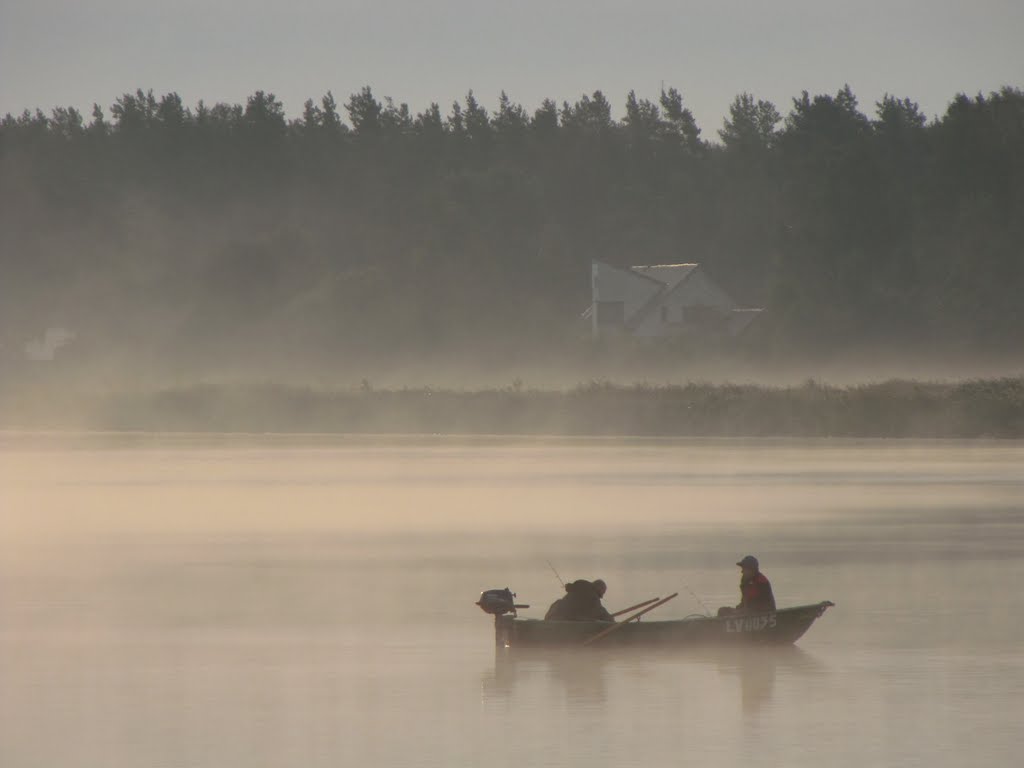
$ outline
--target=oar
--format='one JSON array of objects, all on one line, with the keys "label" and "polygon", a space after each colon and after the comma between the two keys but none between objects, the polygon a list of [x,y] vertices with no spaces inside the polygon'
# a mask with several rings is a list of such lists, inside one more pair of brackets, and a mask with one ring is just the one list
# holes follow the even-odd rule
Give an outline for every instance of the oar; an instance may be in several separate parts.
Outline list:
[{"label": "oar", "polygon": [[642,607],[646,606],[659,600],[659,596],[626,608],[611,614],[612,617],[616,617]]},{"label": "oar", "polygon": [[594,642],[615,631],[631,621],[637,619],[644,614],[652,610],[669,601],[678,595],[678,592],[671,595],[652,604],[642,610],[622,621],[611,626],[592,636],[584,641],[583,645],[586,646]]}]

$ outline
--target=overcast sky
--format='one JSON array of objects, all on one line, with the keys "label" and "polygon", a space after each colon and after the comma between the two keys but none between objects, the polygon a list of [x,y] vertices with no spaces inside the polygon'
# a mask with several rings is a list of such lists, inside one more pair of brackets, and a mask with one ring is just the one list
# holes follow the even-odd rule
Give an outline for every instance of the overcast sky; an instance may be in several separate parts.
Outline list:
[{"label": "overcast sky", "polygon": [[339,103],[367,83],[379,97],[389,95],[418,112],[437,100],[445,110],[471,88],[484,106],[492,109],[502,88],[532,111],[546,97],[571,101],[598,88],[604,91],[620,116],[626,92],[634,88],[641,97],[656,98],[662,83],[679,89],[707,138],[713,139],[734,96],[745,91],[774,102],[784,115],[799,92],[832,93],[849,82],[866,113],[886,92],[917,101],[928,116],[941,114],[956,92],[988,92],[1006,84],[1024,88],[1024,0],[846,0],[775,0],[770,2],[627,0],[331,0],[0,0],[0,114],[67,104],[88,113],[94,101],[107,108],[122,92],[140,87],[162,93],[176,90],[190,106],[199,100],[241,102],[258,88],[278,95],[290,116],[298,116],[305,100],[332,90]]}]

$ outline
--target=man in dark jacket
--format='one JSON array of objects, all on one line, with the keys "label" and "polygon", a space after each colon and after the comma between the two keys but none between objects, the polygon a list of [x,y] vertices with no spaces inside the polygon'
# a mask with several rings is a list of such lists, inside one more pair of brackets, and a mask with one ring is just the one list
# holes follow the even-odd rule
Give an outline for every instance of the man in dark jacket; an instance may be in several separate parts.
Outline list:
[{"label": "man in dark jacket", "polygon": [[758,559],[751,555],[747,555],[736,564],[742,569],[740,585],[741,601],[735,608],[722,607],[719,611],[719,615],[729,615],[739,613],[754,613],[772,611],[777,610],[770,582],[764,574],[760,572]]},{"label": "man in dark jacket", "polygon": [[578,621],[605,621],[614,622],[614,619],[601,603],[601,599],[604,595],[607,587],[604,581],[600,579],[591,582],[583,579],[565,584],[566,595],[552,604],[545,616],[545,620]]}]

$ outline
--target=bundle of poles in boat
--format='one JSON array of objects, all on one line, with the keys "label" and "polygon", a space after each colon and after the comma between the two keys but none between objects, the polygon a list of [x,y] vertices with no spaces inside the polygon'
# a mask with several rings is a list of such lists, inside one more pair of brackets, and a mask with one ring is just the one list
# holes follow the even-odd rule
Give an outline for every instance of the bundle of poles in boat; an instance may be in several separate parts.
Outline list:
[{"label": "bundle of poles in boat", "polygon": [[678,596],[678,591],[665,598],[656,597],[621,610],[611,614],[613,618],[626,614],[637,609],[642,609],[622,620],[612,625],[588,638],[584,641],[583,645],[589,645],[614,632],[630,622],[635,620],[639,620],[640,617]]}]

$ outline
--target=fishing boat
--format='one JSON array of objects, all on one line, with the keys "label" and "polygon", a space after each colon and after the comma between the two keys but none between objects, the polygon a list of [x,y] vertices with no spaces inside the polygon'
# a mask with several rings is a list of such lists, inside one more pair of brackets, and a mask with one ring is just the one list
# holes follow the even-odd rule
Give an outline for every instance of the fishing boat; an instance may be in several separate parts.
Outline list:
[{"label": "fishing boat", "polygon": [[507,589],[483,592],[477,604],[486,612],[494,615],[496,645],[500,647],[544,647],[636,645],[676,646],[729,645],[792,645],[835,603],[829,601],[762,612],[716,616],[694,615],[674,620],[639,621],[642,615],[676,596],[650,601],[645,609],[616,623],[593,621],[557,621],[520,618],[517,609],[529,607],[515,603],[515,595]]}]

